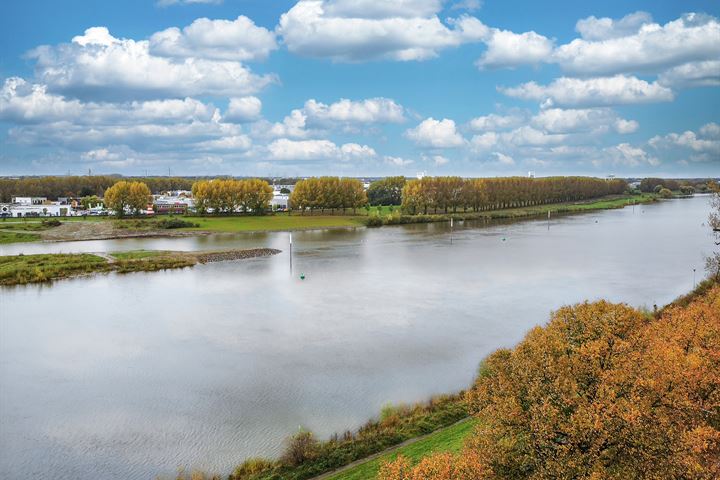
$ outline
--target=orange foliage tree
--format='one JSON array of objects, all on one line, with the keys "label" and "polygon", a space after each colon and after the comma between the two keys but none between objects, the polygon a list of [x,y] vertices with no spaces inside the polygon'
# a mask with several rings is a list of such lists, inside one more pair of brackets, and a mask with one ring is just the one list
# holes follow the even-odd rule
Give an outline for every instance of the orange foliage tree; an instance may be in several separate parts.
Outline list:
[{"label": "orange foliage tree", "polygon": [[557,310],[547,326],[534,328],[516,348],[499,350],[483,361],[475,384],[466,397],[471,411],[479,418],[478,427],[469,438],[464,451],[459,456],[439,455],[429,457],[413,468],[403,458],[382,468],[381,480],[548,479],[720,479],[720,286],[714,286],[686,306],[670,306],[657,318],[624,305],[605,302],[585,303]]}]

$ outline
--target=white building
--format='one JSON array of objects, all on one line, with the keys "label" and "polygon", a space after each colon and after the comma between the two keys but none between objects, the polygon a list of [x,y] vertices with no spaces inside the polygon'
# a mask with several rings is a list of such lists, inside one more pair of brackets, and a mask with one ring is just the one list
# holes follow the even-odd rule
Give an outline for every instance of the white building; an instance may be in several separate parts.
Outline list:
[{"label": "white building", "polygon": [[73,215],[72,208],[67,205],[53,204],[39,205],[15,204],[5,205],[0,206],[0,216],[11,217],[38,217],[61,216],[68,216]]},{"label": "white building", "polygon": [[289,194],[282,194],[278,192],[274,192],[273,197],[270,202],[270,206],[272,210],[287,210],[289,203]]},{"label": "white building", "polygon": [[21,205],[42,205],[47,202],[47,197],[12,197],[11,202],[12,204]]}]

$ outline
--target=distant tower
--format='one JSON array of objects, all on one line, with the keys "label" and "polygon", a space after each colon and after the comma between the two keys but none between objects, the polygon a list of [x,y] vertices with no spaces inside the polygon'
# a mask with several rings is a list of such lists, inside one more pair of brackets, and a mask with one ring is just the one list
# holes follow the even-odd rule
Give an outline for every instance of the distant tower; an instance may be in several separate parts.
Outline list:
[{"label": "distant tower", "polygon": [[528,174],[528,178],[535,178],[535,172],[533,171],[529,171]]},{"label": "distant tower", "polygon": [[416,174],[416,178],[419,180],[423,179],[426,175],[426,173],[424,170],[423,172],[419,172]]}]

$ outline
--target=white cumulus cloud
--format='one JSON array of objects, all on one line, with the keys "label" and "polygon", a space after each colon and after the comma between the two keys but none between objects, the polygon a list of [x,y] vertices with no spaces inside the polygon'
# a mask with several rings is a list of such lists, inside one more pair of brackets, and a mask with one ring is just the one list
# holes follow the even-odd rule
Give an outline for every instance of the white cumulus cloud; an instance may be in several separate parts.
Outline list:
[{"label": "white cumulus cloud", "polygon": [[512,31],[493,29],[491,35],[485,40],[488,48],[476,64],[481,68],[492,68],[513,67],[526,64],[536,64],[548,60],[553,51],[554,43],[551,39],[532,31],[519,34]]},{"label": "white cumulus cloud", "polygon": [[258,27],[250,18],[241,15],[234,20],[211,20],[207,18],[199,18],[183,29],[172,27],[154,34],[149,39],[149,50],[152,55],[183,58],[198,58],[237,61],[264,60],[277,46],[274,33],[262,27]]},{"label": "white cumulus cloud", "polygon": [[431,148],[453,148],[462,146],[465,142],[463,138],[457,130],[455,122],[450,119],[436,120],[431,117],[423,121],[416,127],[406,131],[406,136],[420,146]]},{"label": "white cumulus cloud", "polygon": [[302,0],[281,16],[277,31],[290,52],[305,56],[327,58],[335,60],[352,62],[382,59],[407,61],[428,59],[436,56],[440,50],[470,42],[476,42],[487,36],[488,28],[474,17],[462,16],[445,24],[436,15],[442,7],[442,1],[424,0],[355,0]]},{"label": "white cumulus cloud", "polygon": [[546,85],[540,85],[535,82],[530,82],[511,88],[500,87],[499,90],[506,95],[527,100],[537,100],[545,106],[569,106],[573,107],[588,106],[603,106],[648,103],[671,101],[675,98],[672,90],[655,82],[650,83],[632,76],[617,75],[610,77],[586,78],[561,77]]},{"label": "white cumulus cloud", "polygon": [[276,160],[302,161],[313,160],[336,160],[343,161],[364,159],[377,156],[375,150],[368,146],[351,143],[339,146],[329,140],[294,140],[282,138],[276,140],[269,144],[267,148],[270,154],[271,159]]},{"label": "white cumulus cloud", "polygon": [[206,95],[217,96],[239,96],[257,92],[276,80],[273,75],[256,75],[239,62],[213,60],[201,58],[186,58],[177,60],[151,55],[148,40],[119,39],[112,36],[106,27],[93,27],[86,30],[84,35],[74,37],[72,43],[39,47],[30,52],[29,57],[36,60],[35,69],[37,78],[51,90],[85,98],[114,99],[128,98]]},{"label": "white cumulus cloud", "polygon": [[248,97],[231,98],[229,102],[227,110],[222,118],[226,121],[240,123],[250,122],[259,118],[262,110],[262,103],[259,98],[252,96],[246,96]]}]

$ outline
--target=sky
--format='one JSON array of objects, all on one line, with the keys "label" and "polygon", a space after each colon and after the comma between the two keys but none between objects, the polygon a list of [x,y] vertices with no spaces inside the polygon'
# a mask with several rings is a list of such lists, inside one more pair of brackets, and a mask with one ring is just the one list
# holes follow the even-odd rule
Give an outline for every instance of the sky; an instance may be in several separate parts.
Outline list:
[{"label": "sky", "polygon": [[7,0],[0,5],[0,175],[72,174],[294,176],[460,175],[464,176],[553,175],[720,177],[720,3],[715,0],[654,1],[416,0],[128,0],[117,2],[88,0]]}]

